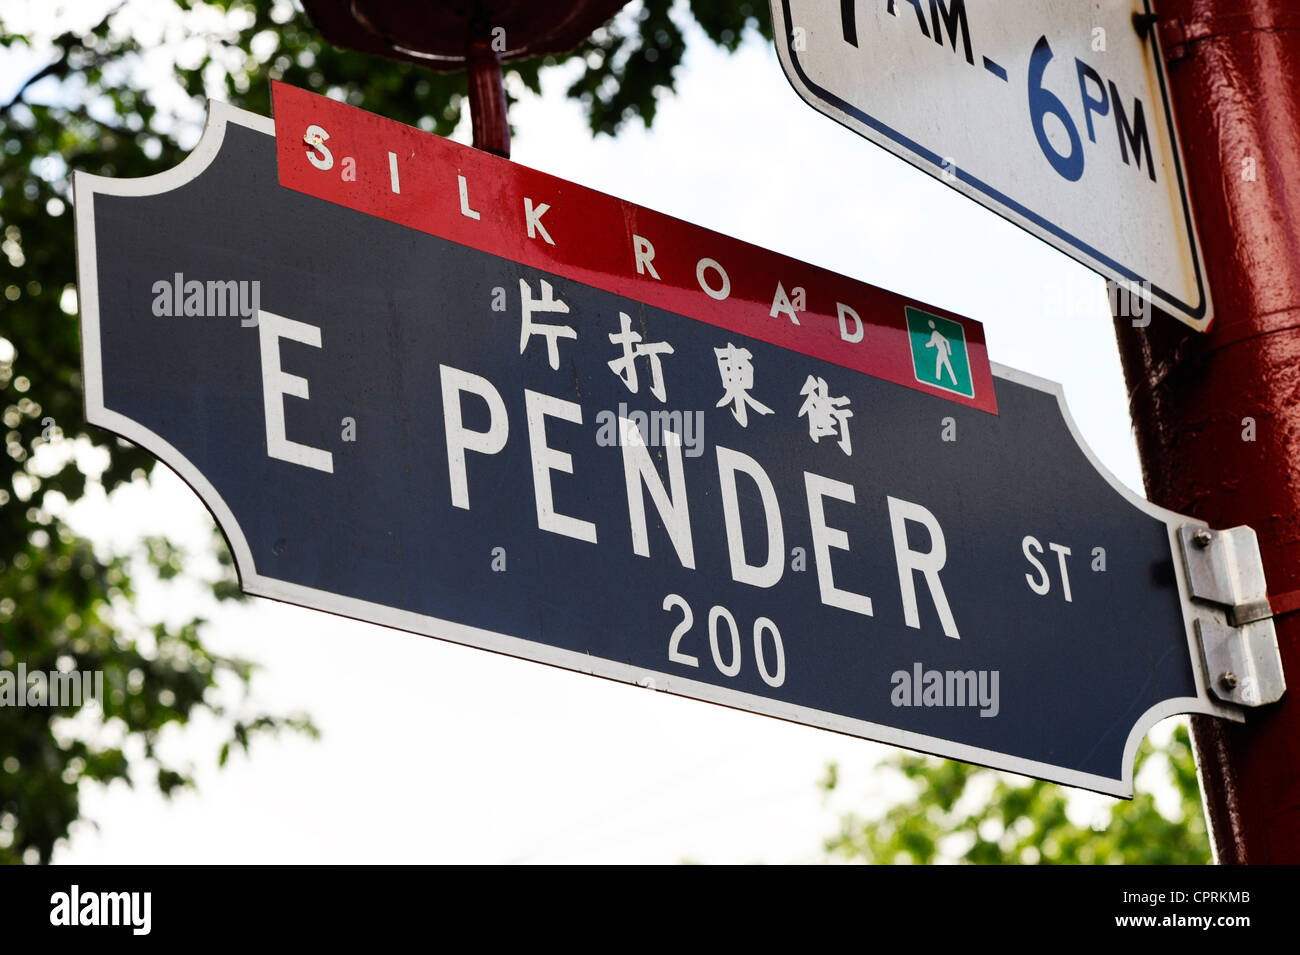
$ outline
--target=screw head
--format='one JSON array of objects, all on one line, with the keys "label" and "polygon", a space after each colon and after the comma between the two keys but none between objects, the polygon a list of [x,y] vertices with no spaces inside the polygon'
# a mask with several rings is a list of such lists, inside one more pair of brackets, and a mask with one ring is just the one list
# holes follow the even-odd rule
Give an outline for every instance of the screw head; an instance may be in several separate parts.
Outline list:
[{"label": "screw head", "polygon": [[1198,528],[1192,536],[1194,544],[1200,548],[1207,548],[1213,539],[1213,534],[1208,528]]},{"label": "screw head", "polygon": [[1220,675],[1219,680],[1221,686],[1228,690],[1232,690],[1237,687],[1239,680],[1236,674],[1230,671],[1226,671]]}]

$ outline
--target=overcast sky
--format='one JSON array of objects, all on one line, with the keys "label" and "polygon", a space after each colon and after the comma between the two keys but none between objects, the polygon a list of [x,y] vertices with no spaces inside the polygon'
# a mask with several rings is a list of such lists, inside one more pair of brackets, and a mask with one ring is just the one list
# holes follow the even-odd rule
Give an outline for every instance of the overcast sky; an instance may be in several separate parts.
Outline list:
[{"label": "overcast sky", "polygon": [[[836,808],[866,809],[894,791],[873,765],[887,749],[873,744],[253,598],[245,606],[213,608],[205,640],[219,652],[242,654],[262,664],[255,699],[271,710],[307,709],[324,732],[322,740],[264,739],[217,772],[214,728],[204,720],[168,741],[172,751],[197,766],[200,788],[167,802],[143,786],[88,790],[83,798],[86,823],[56,856],[58,862],[407,861],[411,862],[798,861],[820,858],[820,839],[834,830]],[[547,73],[544,97],[527,95],[513,113],[515,161],[983,321],[991,359],[1063,383],[1073,414],[1093,451],[1122,481],[1140,492],[1141,485],[1102,279],[1039,241],[810,109],[789,88],[772,49],[752,35],[736,55],[727,56],[693,33],[676,96],[665,100],[650,133],[635,123],[616,138],[590,139],[578,106],[564,99],[565,71]],[[124,488],[110,504],[90,496],[76,512],[77,526],[105,543],[163,531],[201,553],[208,545],[212,522],[198,498],[163,466],[149,485]],[[186,618],[195,607],[146,589],[141,613]],[[842,763],[845,795],[827,805],[815,785],[829,760]]]}]

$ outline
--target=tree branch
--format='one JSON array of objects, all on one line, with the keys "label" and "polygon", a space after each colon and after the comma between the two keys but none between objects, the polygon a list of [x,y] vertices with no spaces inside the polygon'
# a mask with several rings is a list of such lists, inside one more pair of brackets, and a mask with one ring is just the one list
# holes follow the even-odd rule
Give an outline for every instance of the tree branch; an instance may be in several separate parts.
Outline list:
[{"label": "tree branch", "polygon": [[[29,88],[53,74],[65,79],[70,70],[68,60],[73,49],[79,46],[84,48],[83,35],[67,32],[56,38],[53,44],[62,52],[59,57],[28,78],[9,101],[0,107],[0,117],[6,116],[12,108],[23,100]],[[86,35],[93,35],[107,27],[109,20],[119,12],[126,4],[127,0],[122,0],[108,12]],[[98,55],[92,59],[92,65],[98,65],[106,58]]]}]

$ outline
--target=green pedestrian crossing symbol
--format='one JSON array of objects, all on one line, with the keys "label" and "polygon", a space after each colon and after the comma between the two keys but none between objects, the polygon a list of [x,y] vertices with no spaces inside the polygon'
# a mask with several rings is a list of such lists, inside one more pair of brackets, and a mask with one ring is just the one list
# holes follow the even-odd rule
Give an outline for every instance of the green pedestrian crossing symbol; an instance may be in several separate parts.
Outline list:
[{"label": "green pedestrian crossing symbol", "polygon": [[914,373],[917,382],[943,389],[970,398],[975,397],[964,330],[960,323],[910,307],[905,308]]}]

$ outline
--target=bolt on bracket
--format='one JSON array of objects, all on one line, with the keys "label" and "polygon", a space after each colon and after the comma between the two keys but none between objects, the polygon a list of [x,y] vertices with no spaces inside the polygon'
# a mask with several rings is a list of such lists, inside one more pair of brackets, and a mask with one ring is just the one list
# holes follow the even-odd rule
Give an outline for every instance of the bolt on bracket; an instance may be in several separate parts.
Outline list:
[{"label": "bolt on bracket", "polygon": [[1218,700],[1244,707],[1259,707],[1278,701],[1285,692],[1286,686],[1257,538],[1252,528],[1245,526],[1216,531],[1202,525],[1184,524],[1177,531],[1191,597],[1222,610],[1224,620],[1201,614],[1195,620],[1195,628],[1211,692]]}]

